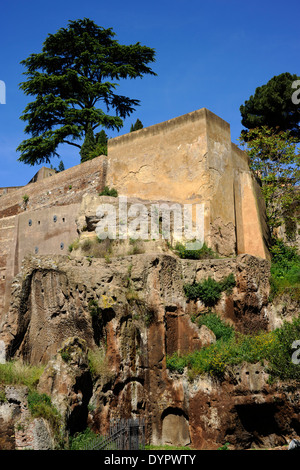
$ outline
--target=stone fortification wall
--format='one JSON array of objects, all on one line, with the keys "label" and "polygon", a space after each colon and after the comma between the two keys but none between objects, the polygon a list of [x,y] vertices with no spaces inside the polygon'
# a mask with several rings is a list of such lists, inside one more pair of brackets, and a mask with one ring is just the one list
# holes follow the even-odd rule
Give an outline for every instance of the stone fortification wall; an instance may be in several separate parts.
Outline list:
[{"label": "stone fortification wall", "polygon": [[[100,190],[104,186],[105,178],[105,157],[99,157],[95,159],[76,166],[54,175],[50,178],[43,179],[34,183],[29,184],[1,197],[0,206],[0,219],[9,216],[16,215],[25,211],[29,211],[46,207],[51,207],[61,205],[65,205],[80,202],[83,194]],[[24,202],[24,196],[28,196],[28,202]]]},{"label": "stone fortification wall", "polygon": [[264,258],[268,257],[268,250],[265,242],[268,237],[268,232],[263,215],[264,211],[263,202],[259,195],[259,188],[249,169],[249,160],[247,155],[231,142],[230,128],[229,124],[204,108],[183,116],[110,140],[108,146],[107,185],[118,189],[119,194],[151,200],[170,200],[185,204],[204,204],[204,227],[205,239],[210,246],[225,257],[237,253],[247,253]]},{"label": "stone fortification wall", "polygon": [[22,186],[19,186],[15,187],[1,187],[0,190],[0,197],[6,194],[11,193],[17,189],[23,188],[22,187]]},{"label": "stone fortification wall", "polygon": [[180,117],[109,140],[107,157],[102,156],[46,178],[43,167],[27,186],[8,191],[0,196],[0,314],[8,304],[12,278],[20,271],[22,260],[26,254],[65,254],[77,234],[77,220],[84,194],[98,194],[105,185],[118,190],[118,194],[146,201],[167,201],[182,204],[202,205],[204,209],[204,240],[216,251],[225,256],[246,253],[264,258],[269,257],[266,245],[267,230],[264,218],[264,210],[258,184],[250,173],[247,155],[231,143],[230,125],[204,108]]},{"label": "stone fortification wall", "polygon": [[87,193],[96,194],[104,187],[105,177],[105,160],[102,156],[95,159],[56,174],[46,179],[41,179],[3,195],[0,199],[0,314],[8,305],[12,279],[19,272],[23,258],[28,254],[67,254],[69,245],[77,236],[76,223],[76,217],[83,195]]}]

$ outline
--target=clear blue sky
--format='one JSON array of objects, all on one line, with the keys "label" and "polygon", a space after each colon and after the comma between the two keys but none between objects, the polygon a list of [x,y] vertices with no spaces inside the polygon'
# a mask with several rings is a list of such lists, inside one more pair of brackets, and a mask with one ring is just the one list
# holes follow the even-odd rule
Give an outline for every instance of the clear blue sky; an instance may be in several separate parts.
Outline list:
[{"label": "clear blue sky", "polygon": [[[299,0],[266,0],[243,2],[239,0],[153,0],[149,2],[133,0],[84,0],[18,1],[10,0],[0,4],[0,79],[6,83],[6,104],[0,104],[0,186],[25,185],[41,166],[32,167],[18,162],[17,146],[27,137],[24,133],[25,123],[19,119],[26,105],[32,98],[26,97],[19,88],[19,83],[25,79],[20,61],[32,54],[40,52],[47,35],[67,26],[68,21],[87,17],[103,28],[112,27],[120,44],[131,44],[139,42],[156,50],[156,62],[152,67],[159,76],[121,82],[120,92],[141,100],[141,104],[133,115],[126,120],[120,134],[129,133],[130,126],[138,117],[145,127],[206,107],[231,124],[232,141],[236,143],[242,129],[239,107],[255,90],[274,76],[284,72],[300,75],[299,65],[300,49]],[[76,148],[65,145],[60,147],[60,154],[66,169],[80,162]],[[51,162],[56,167],[60,160],[56,158]],[[108,132],[109,138],[117,135]]]}]

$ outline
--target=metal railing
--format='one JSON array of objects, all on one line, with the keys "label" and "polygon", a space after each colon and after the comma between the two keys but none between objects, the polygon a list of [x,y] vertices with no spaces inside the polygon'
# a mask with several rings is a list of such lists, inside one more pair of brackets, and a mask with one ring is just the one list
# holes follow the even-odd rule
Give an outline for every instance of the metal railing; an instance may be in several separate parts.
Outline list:
[{"label": "metal railing", "polygon": [[108,435],[104,437],[95,438],[86,445],[85,450],[141,450],[145,448],[145,426],[144,419],[121,419],[117,420],[113,420],[110,424]]}]

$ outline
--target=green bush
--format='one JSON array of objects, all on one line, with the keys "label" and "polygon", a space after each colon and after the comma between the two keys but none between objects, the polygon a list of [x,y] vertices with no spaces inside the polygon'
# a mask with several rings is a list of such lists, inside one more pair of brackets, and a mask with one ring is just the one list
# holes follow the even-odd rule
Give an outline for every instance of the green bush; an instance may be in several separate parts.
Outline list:
[{"label": "green bush", "polygon": [[225,325],[221,325],[219,320],[211,316],[203,317],[204,323],[217,333],[217,339],[216,343],[189,354],[180,356],[178,353],[174,353],[171,357],[167,357],[167,367],[172,371],[183,373],[185,367],[187,367],[192,377],[198,374],[208,374],[217,377],[222,378],[228,367],[244,363],[258,363],[265,364],[266,370],[269,373],[271,380],[277,379],[284,380],[294,380],[300,383],[300,347],[293,342],[300,340],[300,316],[294,319],[290,322],[284,322],[282,327],[270,332],[263,332],[253,335],[245,335],[227,330]]},{"label": "green bush", "polygon": [[283,380],[293,379],[294,380],[300,380],[300,365],[298,363],[300,356],[296,351],[300,349],[299,345],[295,348],[294,342],[300,340],[300,315],[289,322],[285,321],[282,327],[277,329],[274,331],[275,339],[270,359],[269,372],[273,377],[277,377]]},{"label": "green bush", "polygon": [[39,394],[36,390],[31,390],[28,394],[28,407],[31,413],[34,418],[41,417],[49,421],[52,427],[57,430],[60,420],[60,416],[58,412],[51,402],[51,398],[45,394]]},{"label": "green bush", "polygon": [[72,242],[69,246],[68,248],[69,252],[73,252],[71,251],[76,250],[79,248],[80,244],[78,237],[77,239]]},{"label": "green bush", "polygon": [[286,246],[282,240],[274,240],[271,250],[270,248],[272,258],[271,263],[271,270],[270,287],[271,287],[270,298],[271,302],[276,297],[286,292],[290,293],[293,298],[300,299],[300,257],[297,251],[296,247],[292,247]]},{"label": "green bush", "polygon": [[118,197],[118,193],[116,189],[112,188],[111,190],[108,186],[105,186],[103,190],[100,192],[99,196],[107,196]]},{"label": "green bush", "polygon": [[175,251],[181,259],[207,259],[218,258],[218,255],[210,248],[204,243],[200,249],[196,250],[187,249],[186,246],[179,242],[178,242],[175,247]]},{"label": "green bush", "polygon": [[92,299],[91,299],[88,304],[88,308],[91,316],[94,317],[98,317],[101,311],[98,304],[96,300]]},{"label": "green bush", "polygon": [[217,340],[222,339],[226,341],[232,338],[234,334],[234,328],[221,320],[219,316],[214,313],[207,313],[200,316],[197,321],[199,328],[203,325],[207,326],[215,335]]},{"label": "green bush", "polygon": [[220,300],[222,292],[225,291],[229,293],[235,285],[235,280],[233,274],[231,274],[219,282],[216,281],[210,277],[206,279],[199,283],[187,284],[183,286],[185,294],[189,300],[201,300],[205,305],[209,307],[213,306]]},{"label": "green bush", "polygon": [[221,289],[222,291],[227,293],[228,295],[232,293],[233,288],[236,286],[236,282],[233,274],[232,273],[226,277],[222,280],[220,282]]},{"label": "green bush", "polygon": [[184,292],[188,299],[193,300],[202,300],[206,306],[212,306],[216,304],[220,298],[222,292],[220,284],[216,281],[210,277],[198,283],[184,285]]},{"label": "green bush", "polygon": [[172,372],[176,371],[181,374],[184,372],[184,368],[188,365],[187,357],[181,356],[176,352],[171,356],[167,357],[167,368]]},{"label": "green bush", "polygon": [[265,359],[268,360],[272,357],[272,353],[274,349],[274,334],[264,332],[256,335],[239,335],[235,334],[223,336],[213,344],[189,354],[185,356],[179,356],[177,353],[167,358],[167,367],[171,370],[176,370],[181,373],[186,366],[189,369],[192,376],[204,374],[208,374],[215,377],[223,378],[225,372],[229,366],[240,364],[244,362],[253,363],[259,362]]},{"label": "green bush", "polygon": [[89,446],[96,438],[100,440],[101,438],[89,428],[87,428],[83,431],[77,433],[70,437],[69,442],[69,450],[83,450],[89,447]]}]

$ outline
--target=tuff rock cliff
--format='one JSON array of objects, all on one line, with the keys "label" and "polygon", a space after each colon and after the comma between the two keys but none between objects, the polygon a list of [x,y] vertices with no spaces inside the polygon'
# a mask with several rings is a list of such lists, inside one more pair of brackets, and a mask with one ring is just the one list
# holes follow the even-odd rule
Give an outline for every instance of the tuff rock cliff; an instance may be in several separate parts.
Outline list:
[{"label": "tuff rock cliff", "polygon": [[[293,315],[294,310],[287,312],[282,307],[269,305],[269,262],[249,255],[240,255],[235,258],[196,260],[180,259],[167,247],[157,251],[99,259],[79,255],[61,256],[30,256],[24,260],[22,270],[13,281],[10,309],[2,321],[0,340],[6,358],[21,358],[33,365],[45,364],[45,369],[38,382],[37,392],[48,395],[61,416],[59,436],[53,432],[46,418],[29,418],[27,387],[7,386],[2,389],[6,399],[0,402],[0,447],[4,449],[54,449],[58,442],[89,427],[99,434],[104,435],[112,418],[145,417],[147,442],[154,444],[188,445],[196,449],[216,449],[228,442],[233,449],[282,446],[299,434],[299,393],[296,384],[277,382],[270,386],[267,372],[259,363],[236,366],[221,380],[205,375],[191,377],[185,369],[181,374],[168,371],[166,358],[176,352],[184,354],[198,350],[216,341],[215,335],[206,326],[199,327],[192,320],[194,315],[205,309],[201,301],[189,301],[185,295],[183,285],[211,277],[218,281],[230,274],[234,275],[236,285],[230,293],[224,292],[216,307],[217,314],[243,334],[263,330],[268,331],[279,325],[284,315]],[[97,359],[98,368],[92,369],[90,355]]]}]

